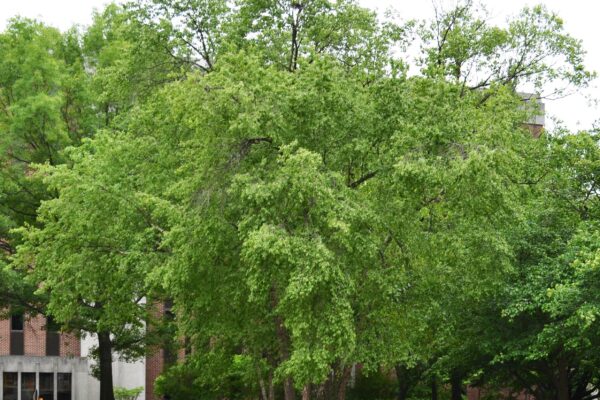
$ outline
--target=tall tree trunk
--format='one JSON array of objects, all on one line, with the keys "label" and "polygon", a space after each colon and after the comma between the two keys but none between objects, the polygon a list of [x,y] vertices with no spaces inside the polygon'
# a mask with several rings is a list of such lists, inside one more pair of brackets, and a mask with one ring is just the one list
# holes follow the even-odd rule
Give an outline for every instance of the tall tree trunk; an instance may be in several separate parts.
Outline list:
[{"label": "tall tree trunk", "polygon": [[397,400],[406,400],[408,396],[409,388],[410,387],[408,369],[406,366],[399,364],[395,365],[395,369],[397,380],[398,387]]},{"label": "tall tree trunk", "polygon": [[260,370],[258,370],[259,378],[259,384],[261,396],[261,400],[269,400],[267,392],[267,387],[264,380],[260,374]]},{"label": "tall tree trunk", "polygon": [[455,371],[453,371],[451,375],[450,381],[451,387],[451,400],[462,400],[462,379],[459,373]]},{"label": "tall tree trunk", "polygon": [[343,370],[342,375],[339,382],[337,399],[340,400],[345,400],[347,391],[348,384],[350,380],[352,371],[352,366],[346,366]]},{"label": "tall tree trunk", "polygon": [[[289,334],[284,325],[283,318],[279,315],[275,315],[274,320],[277,337],[279,342],[281,361],[287,361],[290,357],[290,339]],[[283,383],[284,389],[284,400],[295,400],[295,391],[292,378],[290,377],[286,377]],[[278,298],[276,290],[273,286],[270,291],[271,309],[274,310],[278,307]]]},{"label": "tall tree trunk", "polygon": [[330,380],[329,377],[326,381],[319,385],[316,391],[316,396],[314,397],[318,400],[324,400],[328,398],[326,395],[327,393],[327,387]]},{"label": "tall tree trunk", "polygon": [[431,381],[431,400],[438,400],[438,394],[437,381],[435,376],[432,376]]},{"label": "tall tree trunk", "polygon": [[293,381],[291,377],[289,377],[284,380],[284,399],[287,400],[295,400],[295,390],[293,385]]},{"label": "tall tree trunk", "polygon": [[311,386],[310,384],[306,384],[303,389],[302,394],[302,400],[310,400]]},{"label": "tall tree trunk", "polygon": [[270,370],[268,380],[269,378],[269,390],[268,399],[271,400],[275,400],[275,388],[273,380],[273,372],[271,371]]},{"label": "tall tree trunk", "polygon": [[[279,338],[281,350],[282,360],[288,360],[290,356],[289,351],[289,336],[286,329],[284,328],[283,323],[279,317],[277,317],[278,322],[277,329],[277,333]],[[287,377],[284,381],[284,396],[285,400],[295,400],[296,396],[292,377]]]},{"label": "tall tree trunk", "polygon": [[99,370],[100,374],[100,400],[114,400],[112,369],[112,345],[109,332],[100,332],[98,335]]},{"label": "tall tree trunk", "polygon": [[568,367],[568,363],[566,359],[562,353],[558,359],[558,380],[557,384],[558,394],[557,400],[570,400],[569,382],[569,378],[568,376],[569,372]]},{"label": "tall tree trunk", "polygon": [[318,387],[315,394],[316,394],[315,398],[318,400],[330,400],[335,398],[336,394],[336,374],[337,376],[336,369],[337,367],[335,363],[332,367],[332,371],[328,375],[327,379],[321,384]]}]

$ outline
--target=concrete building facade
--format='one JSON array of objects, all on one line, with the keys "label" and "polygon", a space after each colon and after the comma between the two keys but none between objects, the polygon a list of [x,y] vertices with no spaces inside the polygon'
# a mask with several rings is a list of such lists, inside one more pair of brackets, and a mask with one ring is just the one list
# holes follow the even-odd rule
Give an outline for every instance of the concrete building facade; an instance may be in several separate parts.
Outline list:
[{"label": "concrete building facade", "polygon": [[[27,400],[43,398],[45,400],[99,400],[100,390],[99,381],[92,376],[93,361],[89,358],[90,353],[97,344],[97,339],[92,335],[83,335],[81,339],[74,335],[60,332],[44,317],[40,315],[32,317],[18,314],[6,319],[0,319],[0,400]],[[140,394],[139,399],[154,399],[152,389],[146,394],[146,385],[153,387],[153,380],[147,380],[145,359],[135,362],[122,362],[116,356],[113,365],[113,378],[115,387],[133,388],[141,387],[145,390]],[[152,375],[154,380],[161,372],[157,370]]]}]

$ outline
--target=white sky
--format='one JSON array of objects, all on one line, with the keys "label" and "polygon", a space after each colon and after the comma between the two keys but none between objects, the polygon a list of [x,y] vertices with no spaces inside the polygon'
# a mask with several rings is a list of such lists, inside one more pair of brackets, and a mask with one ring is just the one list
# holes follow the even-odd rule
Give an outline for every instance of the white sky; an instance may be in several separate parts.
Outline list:
[{"label": "white sky", "polygon": [[[600,72],[600,46],[596,43],[600,35],[600,0],[482,0],[496,23],[502,24],[508,16],[517,14],[523,6],[543,3],[551,10],[556,12],[564,19],[566,31],[583,41],[583,46],[587,51],[586,64],[589,69]],[[0,0],[0,30],[4,29],[7,19],[16,15],[39,19],[48,24],[65,30],[74,24],[87,25],[91,22],[91,13],[94,8],[101,8],[111,1],[105,0]],[[600,99],[599,82],[595,82],[585,93],[572,95],[564,99],[545,102],[547,116],[559,118],[571,129],[584,129],[590,127],[593,121],[600,119],[600,108],[585,98]],[[416,18],[421,19],[433,17],[432,0],[358,0],[362,5],[382,11],[392,6],[404,19]],[[457,0],[442,0],[442,4],[451,5]]]}]

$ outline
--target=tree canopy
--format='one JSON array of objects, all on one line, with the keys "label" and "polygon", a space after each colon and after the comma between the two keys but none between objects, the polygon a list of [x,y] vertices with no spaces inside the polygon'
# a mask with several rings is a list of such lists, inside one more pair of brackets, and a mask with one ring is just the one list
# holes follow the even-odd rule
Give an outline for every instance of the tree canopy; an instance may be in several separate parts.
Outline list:
[{"label": "tree canopy", "polygon": [[[188,348],[186,359],[170,367],[157,382],[158,389],[172,398],[304,399],[360,398],[360,385],[391,385],[395,398],[461,399],[467,384],[494,396],[502,391],[531,393],[538,399],[580,400],[597,398],[598,291],[596,286],[598,221],[597,173],[600,157],[597,132],[547,131],[538,139],[526,125],[539,111],[536,102],[518,93],[524,87],[555,93],[586,86],[595,75],[584,67],[581,43],[563,30],[562,19],[542,6],[526,8],[505,26],[490,26],[482,9],[466,0],[450,10],[437,10],[435,20],[422,23],[381,18],[352,0],[274,1],[150,0],[110,6],[96,13],[91,26],[62,33],[37,21],[14,19],[0,38],[0,158],[0,240],[3,252],[0,303],[50,315],[67,330],[97,334],[101,400],[113,400],[111,363],[113,351],[126,358],[141,357],[150,344]],[[173,300],[173,321],[159,321],[154,304]],[[416,73],[406,49],[417,37],[420,48]]]}]

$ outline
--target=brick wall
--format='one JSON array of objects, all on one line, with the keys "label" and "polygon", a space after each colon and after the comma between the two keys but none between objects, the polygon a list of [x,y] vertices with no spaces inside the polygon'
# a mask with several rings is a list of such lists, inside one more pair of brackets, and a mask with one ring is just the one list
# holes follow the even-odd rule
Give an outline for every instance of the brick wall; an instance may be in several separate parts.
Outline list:
[{"label": "brick wall", "polygon": [[76,335],[65,333],[60,334],[60,357],[81,357],[81,349],[80,340]]},{"label": "brick wall", "polygon": [[28,356],[45,356],[46,343],[45,318],[40,315],[32,317],[26,317],[24,321],[24,353]]},{"label": "brick wall", "polygon": [[[178,340],[178,348],[174,350],[174,354],[167,354],[164,349],[157,346],[147,348],[146,357],[146,388],[145,390],[146,396],[145,400],[160,400],[159,396],[155,395],[154,390],[154,383],[156,379],[165,369],[165,363],[174,362],[180,362],[186,359],[186,341],[182,338]],[[159,303],[158,301],[151,304],[151,314],[154,318],[158,319],[162,318],[171,311],[172,302]],[[152,324],[148,322],[147,329],[152,330]],[[176,358],[172,359],[173,355]]]},{"label": "brick wall", "polygon": [[154,383],[157,377],[163,372],[164,364],[164,351],[161,349],[153,349],[146,357],[146,400],[155,400],[160,397],[154,395]]},{"label": "brick wall", "polygon": [[10,355],[10,320],[6,319],[0,319],[0,356],[6,355]]},{"label": "brick wall", "polygon": [[[160,348],[152,347],[147,348],[146,363],[146,389],[145,387],[146,400],[155,400],[159,398],[154,393],[154,383],[156,379],[162,372],[164,368],[164,350]],[[165,312],[164,304],[160,303],[154,303],[152,306],[152,315],[157,318],[161,317]],[[152,329],[152,326],[148,326],[147,329]]]},{"label": "brick wall", "polygon": [[[39,315],[32,317],[26,317],[24,323],[24,352],[26,356],[46,356],[46,332],[45,327],[46,321],[45,317]],[[64,333],[60,335],[60,355],[64,357],[73,356],[79,357],[81,353],[80,339],[74,335]],[[10,319],[0,319],[0,356],[6,355],[10,355]]]},{"label": "brick wall", "polygon": [[544,130],[544,126],[543,125],[539,125],[529,124],[527,126],[533,137],[537,139],[538,138],[541,136]]}]

